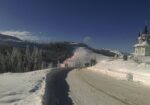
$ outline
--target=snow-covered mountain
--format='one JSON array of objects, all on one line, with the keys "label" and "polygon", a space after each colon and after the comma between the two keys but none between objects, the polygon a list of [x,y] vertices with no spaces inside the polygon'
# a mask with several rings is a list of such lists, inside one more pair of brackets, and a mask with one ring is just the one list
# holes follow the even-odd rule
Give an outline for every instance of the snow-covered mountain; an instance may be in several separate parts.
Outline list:
[{"label": "snow-covered mountain", "polygon": [[96,53],[101,54],[107,56],[114,57],[116,55],[120,56],[127,55],[131,55],[129,53],[118,50],[111,49],[105,48],[94,48],[87,45],[83,43],[80,43],[70,42],[71,45],[77,47],[83,47],[92,51]]},{"label": "snow-covered mountain", "polygon": [[22,41],[22,40],[18,38],[13,36],[5,35],[0,33],[0,41],[14,41],[18,42]]},{"label": "snow-covered mountain", "polygon": [[[90,47],[87,45],[83,43],[71,42],[57,42],[60,43],[64,44],[64,43],[68,46],[70,46],[71,50],[74,49],[78,48],[79,47],[83,47],[95,53],[101,54],[107,56],[113,56],[117,54],[117,55],[121,56],[126,53],[121,53],[123,52],[108,49],[104,48],[106,49],[95,49],[91,47]],[[0,33],[0,44],[3,43],[1,44],[5,44],[17,47],[19,46],[20,47],[25,47],[27,45],[36,46],[34,45],[38,46],[42,46],[45,44],[39,44],[25,41],[18,38],[18,37],[7,35]]]},{"label": "snow-covered mountain", "polygon": [[67,44],[69,44],[76,49],[76,48],[81,47],[85,48],[86,49],[95,53],[104,55],[105,56],[114,57],[116,55],[120,56],[127,55],[129,54],[127,53],[116,50],[109,49],[105,48],[97,49],[91,47],[83,43],[80,43],[70,42]]}]

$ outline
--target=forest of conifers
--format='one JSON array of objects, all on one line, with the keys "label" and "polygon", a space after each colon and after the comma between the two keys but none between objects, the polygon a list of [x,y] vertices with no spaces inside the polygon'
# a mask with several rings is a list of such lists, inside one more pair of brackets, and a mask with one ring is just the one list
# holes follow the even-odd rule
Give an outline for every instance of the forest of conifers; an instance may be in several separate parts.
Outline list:
[{"label": "forest of conifers", "polygon": [[22,47],[21,45],[21,47],[17,45],[18,46],[12,46],[8,44],[0,44],[0,73],[9,72],[25,72],[30,71],[37,70],[49,67],[49,66],[53,67],[56,66],[58,61],[61,62],[67,58],[67,57],[71,56],[72,52],[71,50],[72,50],[68,44],[64,43],[58,43],[40,44],[36,44],[28,43],[30,44],[26,44]]}]

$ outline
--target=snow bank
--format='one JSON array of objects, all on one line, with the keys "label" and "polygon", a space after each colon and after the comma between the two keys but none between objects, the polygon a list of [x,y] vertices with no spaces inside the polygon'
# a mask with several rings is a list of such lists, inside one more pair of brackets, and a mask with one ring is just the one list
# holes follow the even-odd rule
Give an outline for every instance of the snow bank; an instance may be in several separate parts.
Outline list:
[{"label": "snow bank", "polygon": [[146,63],[150,64],[150,56],[135,56],[134,59],[138,62]]},{"label": "snow bank", "polygon": [[150,69],[149,71],[150,66],[150,65],[149,65],[145,63],[143,63],[139,64],[131,60],[125,61],[122,60],[122,59],[119,59],[115,60],[104,60],[100,62],[96,65],[92,67],[89,67],[88,69],[98,72],[114,77],[118,79],[128,80],[130,78],[127,76],[131,75],[133,77],[133,81],[141,82],[142,83],[146,85],[150,85]]},{"label": "snow bank", "polygon": [[8,73],[0,74],[0,105],[42,105],[42,101],[45,90],[45,80],[47,73],[48,73],[52,70],[48,69],[44,69],[46,70],[32,71],[34,72],[20,73]]}]

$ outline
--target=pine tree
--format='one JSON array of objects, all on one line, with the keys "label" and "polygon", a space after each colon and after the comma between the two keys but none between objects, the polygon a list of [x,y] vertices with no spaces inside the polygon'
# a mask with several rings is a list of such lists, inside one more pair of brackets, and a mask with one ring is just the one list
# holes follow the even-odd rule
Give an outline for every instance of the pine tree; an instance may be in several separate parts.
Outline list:
[{"label": "pine tree", "polygon": [[5,64],[4,53],[3,55],[0,51],[0,71],[1,73],[6,72],[5,69],[6,71]]},{"label": "pine tree", "polygon": [[31,60],[31,55],[30,51],[29,46],[26,46],[25,55],[24,56],[25,58],[24,59],[26,63],[25,70],[26,71],[30,71],[32,69],[31,66],[32,60],[31,62],[32,58]]},{"label": "pine tree", "polygon": [[36,70],[41,68],[42,62],[42,50],[40,50],[36,47],[34,47],[32,54],[33,66],[33,70]]}]

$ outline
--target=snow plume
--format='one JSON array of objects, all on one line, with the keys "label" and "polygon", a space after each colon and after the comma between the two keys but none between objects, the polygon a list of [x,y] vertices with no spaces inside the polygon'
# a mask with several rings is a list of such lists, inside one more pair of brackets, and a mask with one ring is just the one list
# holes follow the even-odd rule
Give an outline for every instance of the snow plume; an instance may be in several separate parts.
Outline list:
[{"label": "snow plume", "polygon": [[24,31],[14,30],[7,30],[3,31],[5,30],[0,30],[0,33],[6,35],[13,36],[18,38],[22,40],[26,40],[30,41],[41,42],[43,43],[44,41],[46,43],[52,40],[52,38],[51,37],[42,35],[44,33],[40,32],[36,32],[38,33],[28,31]]}]

